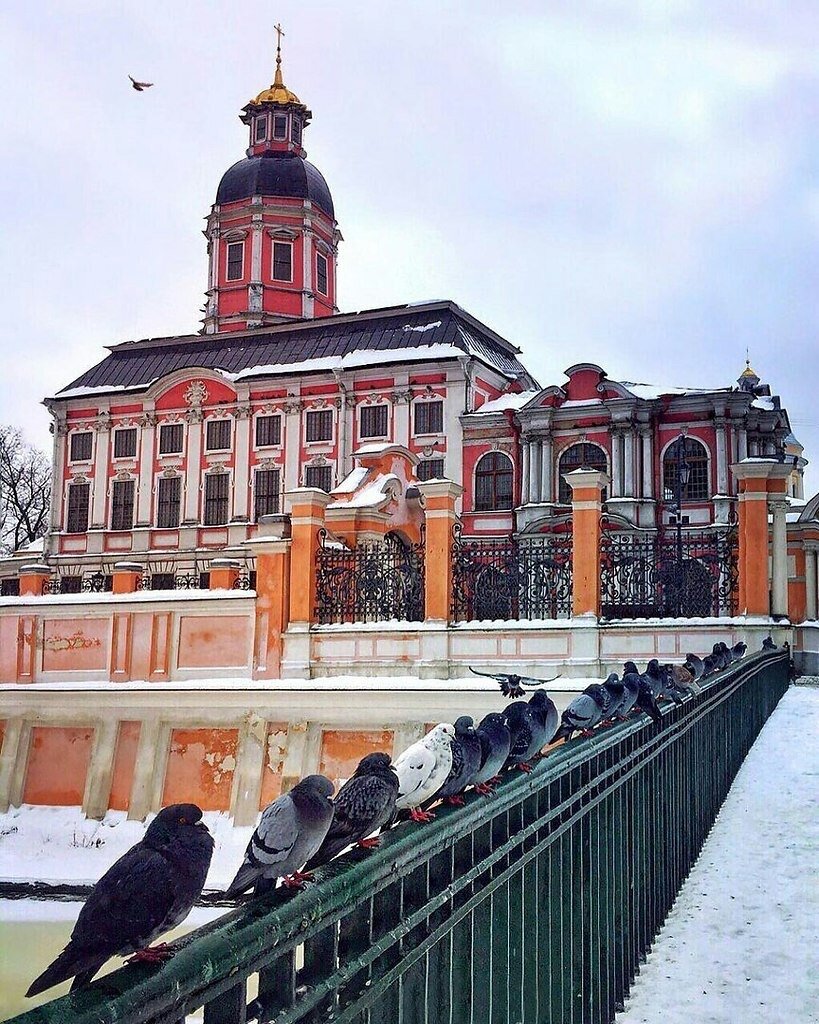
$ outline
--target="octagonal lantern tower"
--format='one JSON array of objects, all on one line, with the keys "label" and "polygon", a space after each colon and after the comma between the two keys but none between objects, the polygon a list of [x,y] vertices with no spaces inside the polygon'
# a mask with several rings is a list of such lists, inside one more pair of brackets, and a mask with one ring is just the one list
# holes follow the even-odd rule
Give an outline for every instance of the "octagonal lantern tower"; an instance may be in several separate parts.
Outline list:
[{"label": "octagonal lantern tower", "polygon": [[295,319],[329,315],[338,311],[336,300],[337,247],[341,238],[329,189],[320,171],[307,161],[302,136],[313,114],[284,83],[281,66],[281,29],[277,25],[278,39],[274,82],[245,106],[240,117],[249,129],[249,145],[244,159],[231,166],[221,179],[205,233],[208,239],[209,273],[203,333],[245,330]]}]

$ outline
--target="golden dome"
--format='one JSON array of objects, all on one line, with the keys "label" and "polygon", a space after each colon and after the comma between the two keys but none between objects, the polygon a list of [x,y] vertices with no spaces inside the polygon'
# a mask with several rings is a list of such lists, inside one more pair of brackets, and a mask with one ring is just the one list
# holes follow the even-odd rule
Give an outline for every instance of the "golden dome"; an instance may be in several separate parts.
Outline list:
[{"label": "golden dome", "polygon": [[269,103],[274,103],[282,105],[292,104],[304,108],[305,106],[296,95],[284,85],[281,68],[281,36],[284,34],[279,24],[275,26],[278,35],[276,65],[274,80],[270,87],[264,90],[248,103],[248,106]]},{"label": "golden dome", "polygon": [[746,365],[745,369],[741,372],[741,378],[754,378],[758,381],[760,379],[753,369],[750,365],[749,359],[746,359]]}]

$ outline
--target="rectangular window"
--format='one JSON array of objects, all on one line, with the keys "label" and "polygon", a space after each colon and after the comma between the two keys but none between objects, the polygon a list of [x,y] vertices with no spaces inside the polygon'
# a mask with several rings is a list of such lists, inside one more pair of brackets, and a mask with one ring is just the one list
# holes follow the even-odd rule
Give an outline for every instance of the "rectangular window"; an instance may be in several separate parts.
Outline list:
[{"label": "rectangular window", "polygon": [[326,257],[318,253],[316,258],[317,280],[317,288],[320,293],[326,295],[328,294],[328,263]]},{"label": "rectangular window", "polygon": [[420,481],[443,478],[444,474],[444,461],[441,457],[434,459],[426,459],[419,462],[415,470],[416,478]]},{"label": "rectangular window", "polygon": [[15,597],[19,596],[19,579],[8,577],[0,580],[0,596],[5,597]]},{"label": "rectangular window", "polygon": [[414,407],[414,431],[415,435],[426,434],[439,434],[443,432],[443,401],[425,401],[417,403]]},{"label": "rectangular window", "polygon": [[92,456],[92,433],[88,430],[87,432],[75,433],[71,435],[70,450],[70,459],[72,462],[79,461],[90,461]]},{"label": "rectangular window", "polygon": [[333,431],[333,415],[332,410],[320,410],[306,412],[306,439],[309,442],[320,441],[328,441],[332,439]]},{"label": "rectangular window", "polygon": [[229,281],[238,281],[242,279],[244,275],[243,269],[244,249],[244,241],[229,243],[227,246],[227,268],[226,279]]},{"label": "rectangular window", "polygon": [[300,119],[294,115],[292,118],[291,137],[292,141],[297,145],[301,145],[302,133],[302,125]]},{"label": "rectangular window", "polygon": [[159,479],[158,488],[157,515],[157,527],[173,529],[179,526],[180,518],[181,490],[181,477],[163,477]]},{"label": "rectangular window", "polygon": [[256,447],[276,446],[281,444],[281,417],[278,415],[268,415],[264,416],[260,416],[256,419],[255,434],[255,441]]},{"label": "rectangular window", "polygon": [[71,483],[68,489],[67,533],[84,533],[88,530],[89,496],[90,485],[86,483]]},{"label": "rectangular window", "polygon": [[231,446],[231,420],[212,420],[207,422],[206,443],[206,449],[210,451],[229,450]]},{"label": "rectangular window", "polygon": [[137,439],[137,430],[134,428],[116,430],[114,434],[114,458],[134,458],[136,455]]},{"label": "rectangular window", "polygon": [[387,436],[388,422],[388,405],[378,405],[361,407],[360,426],[360,438],[381,438]]},{"label": "rectangular window", "polygon": [[317,488],[329,493],[332,488],[333,475],[331,465],[325,466],[307,466],[305,469],[305,486],[310,487]]},{"label": "rectangular window", "polygon": [[267,116],[256,117],[255,126],[255,141],[258,142],[264,141],[267,133]]},{"label": "rectangular window", "polygon": [[255,475],[254,510],[254,521],[258,522],[263,515],[276,514],[279,510],[279,484],[280,474],[278,469],[258,470]]},{"label": "rectangular window", "polygon": [[169,454],[180,454],[183,450],[183,423],[164,424],[160,427],[159,450],[160,455]]},{"label": "rectangular window", "polygon": [[228,522],[229,514],[229,483],[230,477],[228,473],[206,474],[205,482],[204,526],[211,526],[224,525]]},{"label": "rectangular window", "polygon": [[111,530],[132,530],[133,522],[135,481],[131,480],[123,481],[113,481],[112,490],[112,505]]},{"label": "rectangular window", "polygon": [[292,244],[288,242],[273,242],[273,280],[288,282],[292,281]]},{"label": "rectangular window", "polygon": [[278,140],[284,140],[287,136],[287,115],[274,115],[273,124],[273,139]]},{"label": "rectangular window", "polygon": [[82,577],[79,575],[64,575],[59,578],[59,590],[60,594],[78,594],[82,592]]}]

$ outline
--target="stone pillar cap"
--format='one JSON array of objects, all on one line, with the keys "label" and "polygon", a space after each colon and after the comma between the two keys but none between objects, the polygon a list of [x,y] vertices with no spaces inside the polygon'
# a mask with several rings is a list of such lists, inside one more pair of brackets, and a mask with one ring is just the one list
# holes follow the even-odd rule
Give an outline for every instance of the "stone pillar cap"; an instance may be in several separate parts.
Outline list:
[{"label": "stone pillar cap", "polygon": [[50,566],[42,563],[32,563],[20,567],[18,571],[21,574],[51,574],[53,570]]},{"label": "stone pillar cap", "polygon": [[116,572],[143,572],[143,566],[139,563],[127,561],[122,561],[114,563],[113,570]]},{"label": "stone pillar cap", "polygon": [[239,559],[229,558],[221,557],[223,558],[215,558],[210,561],[210,568],[241,569],[243,564]]},{"label": "stone pillar cap", "polygon": [[607,486],[610,481],[609,475],[604,471],[596,470],[588,468],[580,467],[567,473],[563,474],[565,480],[573,488],[600,486],[601,489]]},{"label": "stone pillar cap", "polygon": [[319,488],[307,487],[300,487],[285,492],[284,497],[287,503],[287,506],[291,513],[294,506],[308,504],[317,505],[324,508],[332,500],[332,496]]},{"label": "stone pillar cap", "polygon": [[444,478],[438,478],[425,481],[418,481],[413,484],[424,498],[435,497],[447,497],[456,498],[463,494],[464,489],[463,486],[451,480]]}]

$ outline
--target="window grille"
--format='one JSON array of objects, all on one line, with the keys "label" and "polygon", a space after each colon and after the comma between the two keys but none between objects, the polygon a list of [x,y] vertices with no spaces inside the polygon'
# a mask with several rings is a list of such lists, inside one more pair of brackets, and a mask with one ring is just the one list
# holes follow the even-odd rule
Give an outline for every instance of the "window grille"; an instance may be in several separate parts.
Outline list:
[{"label": "window grille", "polygon": [[[564,474],[579,468],[586,468],[605,472],[607,468],[607,457],[605,452],[597,445],[589,443],[578,443],[565,450],[560,456],[558,470],[558,499],[561,504],[571,505],[572,501],[572,488],[564,479]],[[605,488],[601,495],[601,500],[605,501],[607,496]]]},{"label": "window grille", "polygon": [[291,136],[292,141],[297,145],[301,145],[302,135],[302,125],[300,120],[294,115],[292,119]]},{"label": "window grille", "polygon": [[14,597],[19,596],[19,578],[6,578],[1,580],[0,581],[0,596],[5,597]]},{"label": "window grille", "polygon": [[278,469],[271,470],[257,470],[255,477],[254,506],[254,519],[257,523],[263,515],[279,513],[279,486],[280,474]]},{"label": "window grille", "polygon": [[229,482],[230,478],[228,473],[206,474],[205,482],[204,526],[211,526],[224,525],[228,522],[229,514]]},{"label": "window grille", "polygon": [[306,440],[309,442],[331,440],[333,432],[333,415],[332,410],[318,410],[306,412]]},{"label": "window grille", "polygon": [[387,436],[388,428],[388,405],[378,405],[374,406],[361,406],[360,433],[361,438],[381,438]]},{"label": "window grille", "polygon": [[159,479],[157,509],[157,527],[173,529],[179,526],[180,518],[181,490],[181,477],[163,477]]},{"label": "window grille", "polygon": [[255,141],[260,142],[265,139],[267,131],[267,116],[257,117],[255,123]]},{"label": "window grille", "polygon": [[[700,441],[687,436],[683,441],[683,459],[690,469],[689,478],[682,492],[682,500],[686,502],[707,501],[710,496],[707,449]],[[666,449],[663,460],[663,480],[664,500],[669,503],[677,501],[678,461],[678,450],[681,442],[679,438]]]},{"label": "window grille", "polygon": [[207,422],[206,443],[206,447],[208,451],[222,450],[229,450],[231,446],[231,421],[227,419],[222,420],[212,420]]},{"label": "window grille", "polygon": [[242,279],[244,275],[243,271],[244,253],[244,242],[241,241],[227,244],[227,266],[226,279],[229,281],[237,281]]},{"label": "window grille", "polygon": [[504,510],[513,508],[513,472],[511,460],[505,454],[498,452],[490,452],[481,457],[476,467],[475,480],[475,511]]},{"label": "window grille", "polygon": [[160,426],[159,449],[160,455],[167,454],[177,454],[183,451],[183,423],[173,423]]},{"label": "window grille", "polygon": [[70,451],[70,461],[89,461],[92,456],[92,433],[89,431],[71,434]]},{"label": "window grille", "polygon": [[135,481],[131,480],[113,482],[112,489],[112,507],[111,530],[132,530],[133,522]]},{"label": "window grille", "polygon": [[414,407],[414,434],[430,434],[443,432],[443,401],[425,401],[416,403]]},{"label": "window grille", "polygon": [[317,254],[317,288],[320,293],[326,295],[328,294],[328,263],[326,258],[322,254]]},{"label": "window grille", "polygon": [[281,444],[281,417],[278,415],[270,415],[266,416],[260,416],[256,419],[255,432],[255,443],[257,447],[275,446]]},{"label": "window grille", "polygon": [[136,456],[137,440],[137,432],[135,428],[130,428],[116,430],[114,434],[114,458],[132,458]]},{"label": "window grille", "polygon": [[273,138],[276,140],[284,140],[287,136],[287,115],[274,115],[273,128]]},{"label": "window grille", "polygon": [[332,488],[333,479],[332,466],[329,465],[325,466],[307,466],[305,469],[305,486],[310,487],[317,488],[329,493]]},{"label": "window grille", "polygon": [[89,497],[90,485],[86,483],[73,483],[69,485],[68,494],[67,533],[84,533],[88,530]]},{"label": "window grille", "polygon": [[273,242],[273,280],[288,282],[292,281],[292,244],[287,242]]},{"label": "window grille", "polygon": [[444,476],[444,458],[437,458],[435,459],[426,459],[419,462],[416,468],[416,477],[419,481],[423,481],[440,478]]}]

